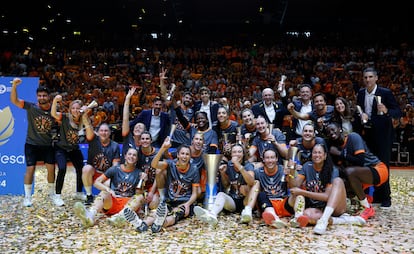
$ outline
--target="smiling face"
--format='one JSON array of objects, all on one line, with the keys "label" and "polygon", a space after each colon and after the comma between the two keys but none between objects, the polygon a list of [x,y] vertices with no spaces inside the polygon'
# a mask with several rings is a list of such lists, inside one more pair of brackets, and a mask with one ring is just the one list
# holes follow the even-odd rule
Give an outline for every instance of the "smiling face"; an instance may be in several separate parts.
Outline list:
[{"label": "smiling face", "polygon": [[145,130],[146,129],[144,124],[142,123],[137,123],[134,127],[133,131],[133,135],[136,136],[140,136]]},{"label": "smiling face", "polygon": [[300,90],[299,94],[301,99],[304,101],[309,101],[311,99],[312,93],[311,89],[309,87],[305,86],[303,86]]},{"label": "smiling face", "polygon": [[326,128],[326,132],[329,139],[332,140],[336,140],[340,139],[341,135],[341,131],[339,127],[335,124],[329,124]]},{"label": "smiling face", "polygon": [[236,159],[240,162],[242,162],[244,157],[244,153],[243,148],[239,145],[234,145],[231,150],[231,155],[232,159],[233,157],[238,158]]},{"label": "smiling face", "polygon": [[207,118],[205,114],[200,112],[196,115],[195,121],[197,125],[198,129],[203,130],[204,130],[208,129],[209,125],[208,119]]},{"label": "smiling face", "polygon": [[346,105],[344,103],[341,99],[336,99],[335,102],[335,110],[341,114],[343,115],[346,109]]},{"label": "smiling face", "polygon": [[101,142],[106,143],[110,138],[111,132],[108,125],[106,124],[101,124],[98,130],[98,134],[100,138]]},{"label": "smiling face", "polygon": [[204,138],[202,133],[196,133],[193,138],[192,143],[193,148],[197,151],[201,151],[203,150],[204,142]]},{"label": "smiling face", "polygon": [[129,148],[125,156],[125,162],[129,164],[136,164],[138,159],[138,154],[137,150],[133,148]]},{"label": "smiling face", "polygon": [[182,98],[182,103],[183,103],[185,107],[189,107],[191,105],[192,101],[192,96],[189,94],[185,94]]},{"label": "smiling face", "polygon": [[322,165],[326,159],[327,158],[327,154],[323,146],[319,144],[318,144],[316,145],[315,145],[312,151],[312,162],[317,165]]},{"label": "smiling face", "polygon": [[262,94],[262,98],[266,105],[270,105],[274,100],[274,91],[272,89],[268,88],[267,88],[263,90]]},{"label": "smiling face", "polygon": [[224,107],[220,107],[218,110],[217,115],[217,120],[221,123],[222,123],[226,122],[229,118],[227,111]]},{"label": "smiling face", "polygon": [[253,112],[249,110],[245,110],[242,114],[242,119],[243,123],[247,126],[252,126],[254,123],[254,117]]},{"label": "smiling face", "polygon": [[259,116],[256,120],[256,130],[261,134],[266,134],[268,130],[268,124],[267,122],[263,117]]},{"label": "smiling face", "polygon": [[315,133],[314,126],[311,124],[307,124],[303,127],[302,138],[305,141],[313,141],[311,140],[315,139]]},{"label": "smiling face", "polygon": [[313,100],[314,105],[316,110],[318,111],[322,111],[326,107],[326,103],[325,98],[321,95],[317,95],[319,96],[315,96]]},{"label": "smiling face", "polygon": [[181,146],[183,147],[180,147],[177,154],[178,164],[183,165],[184,165],[188,164],[190,160],[191,154],[190,148],[186,146]]},{"label": "smiling face", "polygon": [[160,113],[163,105],[162,100],[154,100],[153,105],[152,103],[152,108],[154,112],[154,115],[158,116]]},{"label": "smiling face", "polygon": [[140,141],[141,146],[145,148],[148,147],[150,147],[152,142],[151,134],[146,132],[146,133],[141,134]]},{"label": "smiling face", "polygon": [[73,101],[70,105],[70,109],[69,107],[70,112],[74,119],[79,119],[81,115],[80,110],[82,105],[80,101]]},{"label": "smiling face", "polygon": [[263,162],[267,169],[276,169],[276,168],[278,164],[278,160],[276,152],[273,150],[266,150],[263,155]]},{"label": "smiling face", "polygon": [[42,106],[43,105],[48,104],[50,100],[49,94],[47,92],[43,91],[39,91],[38,93],[37,91],[37,98],[38,104]]}]

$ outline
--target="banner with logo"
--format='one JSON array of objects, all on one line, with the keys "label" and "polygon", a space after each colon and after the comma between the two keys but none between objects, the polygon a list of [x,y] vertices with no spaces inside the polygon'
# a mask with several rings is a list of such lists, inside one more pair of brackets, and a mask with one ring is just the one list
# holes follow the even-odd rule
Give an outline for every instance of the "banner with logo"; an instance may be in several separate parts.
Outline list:
[{"label": "banner with logo", "polygon": [[[0,77],[0,195],[20,195],[24,194],[24,188],[23,186],[26,167],[24,152],[24,147],[27,130],[27,125],[26,110],[19,108],[10,102],[11,81],[15,78],[13,77]],[[37,102],[36,92],[39,82],[39,78],[30,77],[21,77],[22,82],[17,88],[17,92],[18,98],[32,102]]]}]

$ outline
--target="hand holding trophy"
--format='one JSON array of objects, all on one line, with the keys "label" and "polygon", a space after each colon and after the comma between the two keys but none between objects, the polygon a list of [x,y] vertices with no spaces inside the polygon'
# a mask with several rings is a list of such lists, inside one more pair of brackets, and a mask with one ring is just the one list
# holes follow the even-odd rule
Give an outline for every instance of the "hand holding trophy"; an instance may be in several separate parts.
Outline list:
[{"label": "hand holding trophy", "polygon": [[94,100],[85,108],[83,108],[79,111],[82,113],[83,113],[88,109],[92,109],[98,106],[98,103]]},{"label": "hand holding trophy", "polygon": [[284,83],[287,78],[287,76],[283,75],[282,74],[281,79],[278,84],[278,88],[277,90],[280,94],[283,90]]}]

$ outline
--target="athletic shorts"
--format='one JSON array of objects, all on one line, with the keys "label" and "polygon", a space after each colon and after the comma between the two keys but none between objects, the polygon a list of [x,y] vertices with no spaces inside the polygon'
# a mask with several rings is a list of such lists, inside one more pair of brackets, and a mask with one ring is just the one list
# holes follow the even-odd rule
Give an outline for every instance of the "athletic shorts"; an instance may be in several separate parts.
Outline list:
[{"label": "athletic shorts", "polygon": [[35,166],[38,161],[42,161],[47,164],[55,164],[55,151],[53,147],[51,146],[43,146],[33,145],[26,143],[25,144],[25,155],[26,165],[29,166]]},{"label": "athletic shorts", "polygon": [[371,184],[363,183],[363,188],[364,190],[370,187],[371,186],[379,186],[386,182],[389,178],[389,171],[387,166],[382,162],[381,162],[372,167],[370,167],[373,177],[373,183]]},{"label": "athletic shorts", "polygon": [[112,215],[117,213],[121,211],[126,205],[129,202],[130,198],[131,197],[113,197],[112,195],[112,204],[111,208],[103,212],[107,215]]}]

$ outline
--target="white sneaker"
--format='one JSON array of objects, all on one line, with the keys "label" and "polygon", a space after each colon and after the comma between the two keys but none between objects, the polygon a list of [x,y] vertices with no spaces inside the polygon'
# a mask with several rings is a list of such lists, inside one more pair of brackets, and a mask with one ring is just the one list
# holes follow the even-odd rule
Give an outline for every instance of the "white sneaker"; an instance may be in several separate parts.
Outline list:
[{"label": "white sneaker", "polygon": [[352,216],[346,213],[345,213],[338,217],[332,217],[333,221],[333,224],[346,224],[357,225],[361,226],[366,224],[366,221],[360,216]]},{"label": "white sneaker", "polygon": [[73,196],[74,199],[77,200],[86,201],[86,195],[82,192],[76,192]]},{"label": "white sneaker", "polygon": [[64,206],[65,203],[64,202],[61,198],[61,195],[59,194],[50,194],[50,198],[55,205],[59,207],[62,206]]},{"label": "white sneaker", "polygon": [[127,207],[123,211],[123,215],[126,220],[133,225],[134,228],[136,229],[141,226],[142,222],[142,221],[136,213],[136,212]]},{"label": "white sneaker", "polygon": [[74,206],[74,211],[76,216],[80,219],[82,224],[85,228],[93,226],[94,222],[94,217],[92,213],[85,208],[84,204],[83,204],[80,202],[76,202]]},{"label": "white sneaker", "polygon": [[197,218],[200,220],[213,226],[217,225],[218,221],[215,215],[214,215],[209,211],[199,206],[195,206],[194,208],[194,212]]},{"label": "white sneaker", "polygon": [[123,214],[116,214],[108,218],[107,219],[108,224],[109,224],[116,227],[122,227],[126,225],[126,220]]},{"label": "white sneaker", "polygon": [[23,204],[24,207],[30,207],[34,204],[32,204],[32,200],[31,197],[24,197]]},{"label": "white sneaker", "polygon": [[317,223],[314,228],[313,231],[315,234],[322,235],[326,233],[326,231],[328,224],[328,220],[324,220],[320,219],[317,222]]},{"label": "white sneaker", "polygon": [[269,225],[272,227],[279,229],[284,228],[288,226],[287,223],[286,223],[280,219],[276,219]]},{"label": "white sneaker", "polygon": [[242,210],[241,215],[241,223],[243,223],[247,224],[251,222],[252,218],[252,208],[248,206],[247,206]]}]

